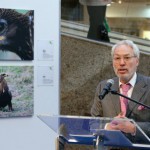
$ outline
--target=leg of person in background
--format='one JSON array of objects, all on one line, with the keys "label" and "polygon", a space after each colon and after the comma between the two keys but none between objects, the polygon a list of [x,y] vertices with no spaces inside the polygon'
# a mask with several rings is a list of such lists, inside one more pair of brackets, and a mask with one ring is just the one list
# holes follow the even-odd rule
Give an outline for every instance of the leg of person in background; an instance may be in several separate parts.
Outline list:
[{"label": "leg of person in background", "polygon": [[[106,7],[108,6],[104,5],[106,6],[87,6],[87,10],[89,15],[89,27],[90,25],[88,33],[87,38],[100,41],[105,41],[109,42],[108,33],[105,27],[104,25],[104,21],[106,12]],[[104,35],[108,37],[106,38],[104,38]],[[103,33],[106,32],[107,32],[107,33]],[[104,30],[106,31],[103,31]]]}]

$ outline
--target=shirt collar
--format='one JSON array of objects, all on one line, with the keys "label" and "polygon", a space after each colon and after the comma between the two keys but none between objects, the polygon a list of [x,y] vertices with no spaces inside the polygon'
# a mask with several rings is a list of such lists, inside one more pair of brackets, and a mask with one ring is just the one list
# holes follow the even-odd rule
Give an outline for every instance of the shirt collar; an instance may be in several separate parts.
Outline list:
[{"label": "shirt collar", "polygon": [[[136,82],[137,77],[137,73],[135,72],[133,76],[128,83],[130,83],[133,88]],[[122,83],[120,81],[119,79],[119,88]]]}]

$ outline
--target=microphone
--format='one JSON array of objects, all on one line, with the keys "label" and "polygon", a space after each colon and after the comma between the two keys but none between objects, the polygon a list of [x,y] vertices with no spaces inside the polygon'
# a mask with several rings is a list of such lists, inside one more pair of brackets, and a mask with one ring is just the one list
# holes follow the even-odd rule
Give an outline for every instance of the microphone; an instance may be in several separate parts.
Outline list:
[{"label": "microphone", "polygon": [[101,93],[99,95],[99,99],[101,100],[105,97],[106,93],[107,95],[110,90],[110,87],[114,84],[114,80],[113,79],[109,79],[108,81],[107,79],[107,82]]}]

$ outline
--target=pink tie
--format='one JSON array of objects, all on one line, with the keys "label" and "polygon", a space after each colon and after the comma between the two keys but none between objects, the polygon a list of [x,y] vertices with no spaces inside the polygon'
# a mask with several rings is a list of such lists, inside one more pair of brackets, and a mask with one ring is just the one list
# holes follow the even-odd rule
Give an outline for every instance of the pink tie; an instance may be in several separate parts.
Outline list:
[{"label": "pink tie", "polygon": [[[124,116],[126,116],[126,112],[128,103],[128,99],[127,99],[123,97],[120,98],[121,108],[122,116],[126,117]],[[122,92],[123,95],[128,96],[127,92],[128,92],[131,87],[131,84],[129,83],[127,84],[121,84]]]}]

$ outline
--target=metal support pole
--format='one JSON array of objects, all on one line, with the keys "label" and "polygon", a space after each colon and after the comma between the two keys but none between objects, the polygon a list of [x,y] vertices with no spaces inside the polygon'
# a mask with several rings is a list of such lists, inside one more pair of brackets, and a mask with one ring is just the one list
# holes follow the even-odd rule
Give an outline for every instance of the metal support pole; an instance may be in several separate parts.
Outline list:
[{"label": "metal support pole", "polygon": [[94,149],[95,150],[107,150],[107,148],[108,147],[104,146],[104,139],[102,135],[98,135],[100,136],[97,136],[96,143]]}]

